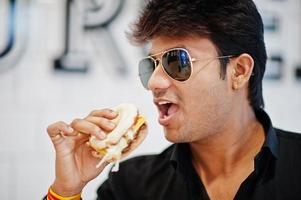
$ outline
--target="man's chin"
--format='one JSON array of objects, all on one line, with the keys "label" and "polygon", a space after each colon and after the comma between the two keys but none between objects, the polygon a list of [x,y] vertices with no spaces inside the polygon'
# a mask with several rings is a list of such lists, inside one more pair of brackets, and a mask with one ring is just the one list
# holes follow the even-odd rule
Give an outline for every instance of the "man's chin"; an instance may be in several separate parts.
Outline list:
[{"label": "man's chin", "polygon": [[183,137],[180,132],[172,130],[167,130],[169,129],[164,128],[164,132],[166,140],[167,140],[172,143],[183,143],[187,142]]}]

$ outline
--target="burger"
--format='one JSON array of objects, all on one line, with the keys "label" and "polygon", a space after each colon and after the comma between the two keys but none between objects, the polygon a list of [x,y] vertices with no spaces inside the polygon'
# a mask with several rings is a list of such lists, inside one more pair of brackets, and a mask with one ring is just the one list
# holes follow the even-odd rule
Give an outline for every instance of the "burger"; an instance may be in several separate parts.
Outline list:
[{"label": "burger", "polygon": [[146,137],[147,131],[143,131],[143,134],[139,134],[142,132],[141,130],[145,129],[147,125],[145,117],[139,114],[138,110],[135,105],[127,103],[123,103],[112,109],[118,113],[115,119],[111,120],[116,126],[111,132],[107,133],[107,137],[103,140],[99,140],[94,136],[89,137],[89,145],[95,150],[93,154],[96,157],[102,158],[96,168],[100,167],[104,163],[117,163],[117,166],[119,160],[129,153],[141,143]]}]

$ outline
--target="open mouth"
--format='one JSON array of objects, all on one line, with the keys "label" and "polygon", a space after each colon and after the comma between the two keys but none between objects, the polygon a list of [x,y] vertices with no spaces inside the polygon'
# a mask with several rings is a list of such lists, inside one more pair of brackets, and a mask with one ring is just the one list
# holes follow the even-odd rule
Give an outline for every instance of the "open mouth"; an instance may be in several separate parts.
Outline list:
[{"label": "open mouth", "polygon": [[172,103],[168,101],[161,101],[155,104],[157,105],[159,111],[159,115],[160,119],[166,119],[170,117],[177,112],[178,108],[179,108],[177,104]]}]

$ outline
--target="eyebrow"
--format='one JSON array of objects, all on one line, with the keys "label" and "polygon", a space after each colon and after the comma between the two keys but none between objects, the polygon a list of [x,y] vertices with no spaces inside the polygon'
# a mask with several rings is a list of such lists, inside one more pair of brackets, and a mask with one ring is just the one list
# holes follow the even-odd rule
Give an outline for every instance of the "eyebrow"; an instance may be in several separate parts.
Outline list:
[{"label": "eyebrow", "polygon": [[167,51],[171,49],[178,48],[183,48],[187,50],[189,49],[184,45],[176,45],[176,46],[166,49],[165,49],[162,51],[157,53],[153,53],[151,50],[147,55],[148,57],[152,57],[153,55],[157,55]]}]

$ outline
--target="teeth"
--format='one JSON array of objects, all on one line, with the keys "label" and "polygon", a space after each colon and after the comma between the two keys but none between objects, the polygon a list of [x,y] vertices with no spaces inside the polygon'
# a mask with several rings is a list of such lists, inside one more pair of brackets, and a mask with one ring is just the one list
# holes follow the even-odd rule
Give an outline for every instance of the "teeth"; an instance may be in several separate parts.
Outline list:
[{"label": "teeth", "polygon": [[171,103],[172,102],[166,101],[161,101],[157,103],[160,105]]}]

